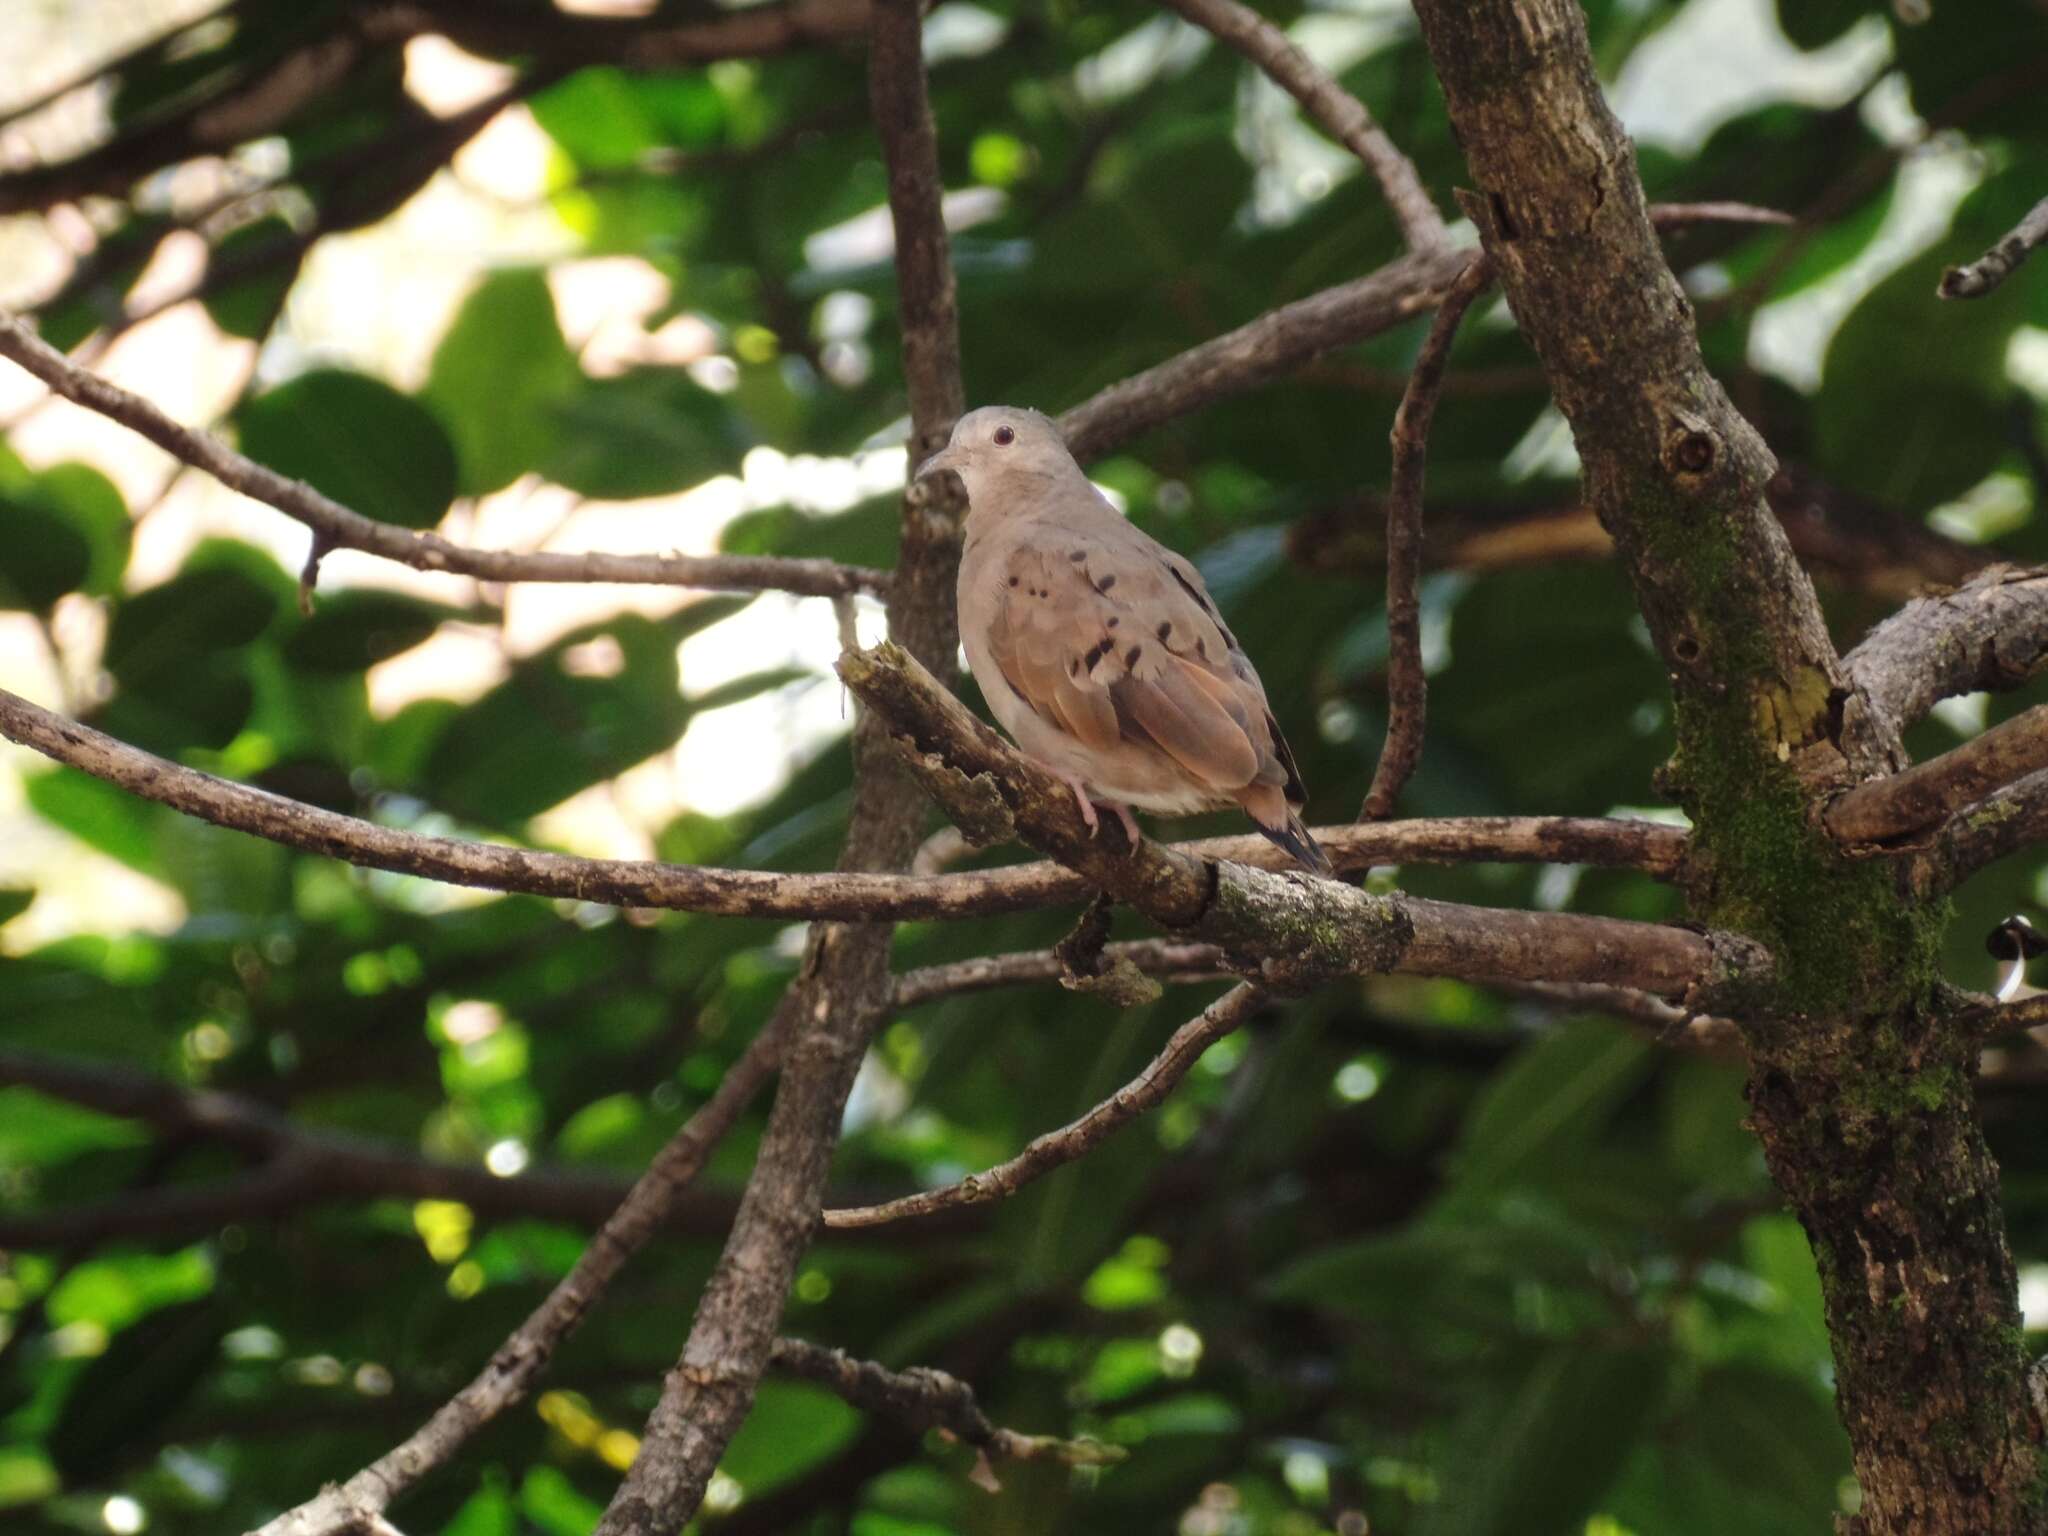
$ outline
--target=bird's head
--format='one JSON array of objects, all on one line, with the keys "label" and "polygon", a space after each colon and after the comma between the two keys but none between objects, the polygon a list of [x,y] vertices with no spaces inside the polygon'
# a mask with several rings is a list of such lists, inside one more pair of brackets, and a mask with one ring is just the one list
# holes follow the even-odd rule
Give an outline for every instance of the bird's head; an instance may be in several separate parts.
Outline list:
[{"label": "bird's head", "polygon": [[946,447],[917,466],[914,478],[919,480],[944,469],[958,473],[967,489],[970,506],[986,509],[994,499],[986,493],[1008,483],[1021,487],[1033,481],[1056,481],[1069,476],[1084,478],[1053,421],[1035,410],[991,405],[968,412],[958,419]]}]

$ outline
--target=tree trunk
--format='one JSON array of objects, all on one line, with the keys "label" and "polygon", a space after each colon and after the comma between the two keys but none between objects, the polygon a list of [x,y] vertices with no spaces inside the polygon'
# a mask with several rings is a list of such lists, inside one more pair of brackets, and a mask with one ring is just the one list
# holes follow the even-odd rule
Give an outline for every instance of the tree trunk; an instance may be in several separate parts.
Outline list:
[{"label": "tree trunk", "polygon": [[1537,351],[1576,438],[1588,499],[1615,540],[1673,684],[1678,751],[1667,780],[1697,829],[1686,886],[1694,918],[1758,938],[1776,954],[1776,979],[1740,1011],[1753,1062],[1749,1102],[1772,1173],[1808,1232],[1821,1272],[1837,1370],[1837,1394],[1863,1492],[1859,1536],[1952,1536],[2047,1532],[2015,1286],[1993,1163],[1976,1122],[1972,1090],[1976,1044],[1941,1010],[1938,959],[1946,908],[1917,896],[1889,860],[1845,855],[1819,821],[1828,797],[1903,763],[1895,723],[1871,708],[1840,666],[1809,584],[1763,498],[1775,461],[1703,366],[1688,304],[1654,243],[1631,147],[1598,90],[1581,13],[1572,0],[1418,0],[1417,8],[1479,195],[1467,201],[1521,328]]}]

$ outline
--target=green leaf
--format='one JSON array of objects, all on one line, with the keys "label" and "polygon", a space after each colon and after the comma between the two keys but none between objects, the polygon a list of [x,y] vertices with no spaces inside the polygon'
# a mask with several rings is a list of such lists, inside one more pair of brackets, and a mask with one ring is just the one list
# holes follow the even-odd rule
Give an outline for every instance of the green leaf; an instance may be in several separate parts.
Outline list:
[{"label": "green leaf", "polygon": [[1461,1425],[1438,1472],[1441,1497],[1424,1511],[1419,1529],[1427,1536],[1575,1536],[1649,1427],[1669,1362],[1662,1350],[1646,1347],[1612,1347],[1576,1339],[1547,1351],[1509,1396],[1482,1402]]},{"label": "green leaf", "polygon": [[118,491],[102,473],[83,464],[65,463],[0,488],[0,607],[45,612],[68,591],[110,592],[116,586],[127,559],[129,532],[127,509]]},{"label": "green leaf", "polygon": [[542,464],[556,450],[561,411],[586,384],[580,369],[562,338],[545,275],[534,269],[513,269],[489,275],[465,301],[435,353],[423,398],[438,414],[455,444],[461,491],[477,496],[499,489]]},{"label": "green leaf", "polygon": [[1459,1192],[1482,1194],[1544,1172],[1562,1156],[1593,1141],[1610,1115],[1647,1077],[1654,1063],[1653,1047],[1638,1036],[1605,1020],[1576,1021],[1524,1051],[1493,1081],[1467,1117],[1454,1180]]},{"label": "green leaf", "polygon": [[94,1359],[72,1384],[61,1415],[44,1443],[52,1462],[67,1480],[87,1477],[115,1453],[144,1439],[179,1408],[219,1359],[219,1343],[231,1327],[228,1311],[213,1298],[166,1307],[120,1332],[106,1352]]},{"label": "green leaf", "polygon": [[[1822,389],[1815,406],[1817,462],[1826,477],[1889,505],[1924,510],[1963,492],[1995,468],[2008,446],[2002,406],[2006,393],[2005,355],[2013,334],[2025,317],[2026,292],[2011,284],[1982,299],[1954,303],[1936,298],[1936,283],[1948,264],[1976,257],[1978,250],[1952,237],[1903,267],[1872,290],[1842,323],[1826,353]],[[1913,359],[1910,369],[1898,366],[1902,356]]]},{"label": "green leaf", "polygon": [[455,450],[435,413],[382,381],[364,374],[332,369],[305,373],[248,401],[235,416],[243,452],[281,473],[304,481],[345,506],[371,518],[411,528],[432,527],[456,495]]},{"label": "green leaf", "polygon": [[209,265],[217,272],[241,267],[248,275],[206,285],[201,298],[214,323],[229,335],[259,342],[270,330],[298,273],[305,250],[293,225],[280,215],[268,215],[237,227],[222,237],[213,247]]},{"label": "green leaf", "polygon": [[1705,1455],[1729,1485],[1743,1488],[1766,1503],[1803,1516],[1818,1530],[1835,1510],[1837,1483],[1850,1472],[1850,1447],[1827,1392],[1816,1379],[1803,1380],[1755,1365],[1733,1363],[1714,1367],[1703,1374],[1698,1387],[1697,1424]]},{"label": "green leaf", "polygon": [[858,1434],[862,1416],[836,1395],[812,1384],[772,1380],[762,1382],[751,1411],[721,1459],[720,1468],[752,1495],[784,1484],[842,1451]]},{"label": "green leaf", "polygon": [[151,803],[70,766],[58,766],[25,779],[27,802],[42,819],[65,831],[91,847],[144,874],[159,875],[154,838],[155,810]]},{"label": "green leaf", "polygon": [[0,926],[26,911],[35,899],[35,889],[30,886],[16,887],[0,885]]},{"label": "green leaf", "polygon": [[1681,1056],[1666,1064],[1663,1079],[1666,1150],[1673,1168],[1702,1189],[1717,1194],[1744,1194],[1762,1187],[1767,1179],[1758,1142],[1744,1126],[1747,1109],[1743,1096],[1744,1073],[1737,1067],[1695,1056]]},{"label": "green leaf", "polygon": [[734,471],[748,441],[726,400],[699,385],[682,369],[641,368],[610,379],[593,380],[551,407],[551,431],[537,467],[545,477],[592,498],[624,500],[657,496],[693,486],[718,473]]},{"label": "green leaf", "polygon": [[[690,714],[679,695],[674,638],[664,627],[639,618],[621,617],[610,624],[577,632],[542,654],[518,663],[509,678],[453,718],[433,746],[423,770],[427,793],[435,806],[489,826],[511,827],[675,744]],[[591,645],[614,647],[618,666],[611,675],[577,675],[570,653]]]},{"label": "green leaf", "polygon": [[465,617],[463,610],[398,593],[369,589],[347,589],[318,600],[313,613],[292,632],[283,645],[284,658],[295,668],[314,673],[362,672],[427,640],[443,621]]},{"label": "green leaf", "polygon": [[563,1472],[550,1466],[536,1466],[526,1473],[519,1495],[519,1507],[526,1520],[548,1536],[588,1536],[602,1513],[602,1507],[578,1491]]},{"label": "green leaf", "polygon": [[135,1122],[47,1098],[29,1088],[0,1088],[0,1163],[19,1168],[59,1165],[87,1151],[140,1145],[149,1141],[149,1134]]}]

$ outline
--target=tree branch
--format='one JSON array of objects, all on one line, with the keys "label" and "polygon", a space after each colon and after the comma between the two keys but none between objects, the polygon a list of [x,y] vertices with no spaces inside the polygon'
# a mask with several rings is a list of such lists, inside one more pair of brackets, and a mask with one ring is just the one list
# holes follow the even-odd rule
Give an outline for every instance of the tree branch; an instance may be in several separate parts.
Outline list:
[{"label": "tree branch", "polygon": [[870,1361],[854,1359],[842,1351],[788,1337],[776,1339],[768,1359],[772,1369],[823,1385],[863,1412],[888,1417],[917,1434],[936,1429],[995,1458],[1020,1461],[1048,1460],[1071,1466],[1108,1466],[1124,1459],[1124,1449],[1099,1441],[1023,1434],[993,1425],[980,1408],[971,1385],[947,1373],[923,1366],[897,1372]]},{"label": "tree branch", "polygon": [[1357,156],[1378,182],[1411,251],[1443,245],[1448,237],[1443,219],[1424,188],[1413,162],[1399,150],[1374,121],[1365,105],[1296,47],[1281,28],[1235,0],[1165,0],[1169,7],[1244,56],[1301,105],[1306,115],[1337,142]]},{"label": "tree branch", "polygon": [[1337,975],[1395,970],[1432,975],[1616,982],[1672,996],[1717,993],[1740,973],[1759,981],[1768,959],[1739,940],[1650,924],[1577,915],[1463,907],[1396,894],[1376,897],[1335,881],[1282,875],[1194,856],[1145,840],[1133,851],[1118,838],[1088,833],[1066,785],[977,720],[898,647],[842,655],[839,671],[856,697],[901,736],[901,749],[931,793],[956,816],[1005,828],[1181,938],[1219,944],[1231,969],[1278,988],[1304,990]]},{"label": "tree branch", "polygon": [[[155,756],[0,690],[0,734],[57,761],[206,822],[356,865],[477,888],[617,905],[738,916],[848,920],[953,919],[1041,908],[1082,899],[1091,890],[1080,876],[1058,864],[1039,862],[975,872],[928,876],[850,871],[821,874],[726,869],[580,857],[404,831],[322,809],[195,770]],[[1341,869],[1400,863],[1559,862],[1640,869],[1659,878],[1671,878],[1685,853],[1686,833],[1668,825],[1622,818],[1442,818],[1317,829],[1315,834]],[[1203,840],[1176,846],[1191,855],[1280,869],[1288,858],[1257,835]]]},{"label": "tree branch", "polygon": [[[797,1263],[811,1240],[850,1090],[870,1037],[893,998],[887,925],[870,923],[816,927],[786,1006],[801,1021],[732,1233],[701,1298],[686,1344],[642,1433],[640,1451],[597,1526],[598,1536],[670,1536],[694,1516],[712,1473],[748,1410],[775,1336]],[[913,445],[943,442],[962,400],[952,276],[940,203],[942,190],[921,48],[919,0],[875,0],[869,44],[869,91],[887,170]],[[887,606],[891,635],[924,663],[950,673],[959,650],[953,595],[961,535],[957,508],[932,496],[905,494],[900,561]],[[925,816],[919,796],[875,721],[856,721],[854,805],[839,863],[841,871],[901,871],[917,850]]]},{"label": "tree branch", "polygon": [[1931,892],[1950,889],[1981,868],[2018,851],[2048,841],[2048,770],[2025,775],[1958,812],[1941,830],[1933,846],[1920,862],[1920,880]]},{"label": "tree branch", "polygon": [[1324,352],[1368,339],[1437,306],[1469,259],[1469,251],[1437,246],[1402,257],[1370,274],[1288,304],[1105,389],[1058,417],[1058,426],[1075,457],[1084,463],[1159,425],[1225,397],[1284,376]]},{"label": "tree branch", "polygon": [[731,556],[695,557],[495,551],[462,547],[434,532],[417,532],[371,519],[230,449],[209,434],[177,424],[152,403],[75,364],[44,342],[18,317],[0,313],[0,352],[69,401],[123,424],[178,459],[307,526],[327,549],[354,549],[421,570],[445,572],[495,581],[604,582],[692,586],[716,590],[777,590],[824,596],[887,590],[888,574],[822,560]]},{"label": "tree branch", "polygon": [[[976,957],[914,970],[898,975],[894,1006],[903,1010],[937,998],[1022,984],[1065,980],[1069,974],[1068,964],[1057,948]],[[1229,975],[1221,949],[1213,944],[1152,939],[1105,945],[1099,956],[1111,969],[1127,964],[1142,974],[1160,976],[1177,983],[1207,980]]]},{"label": "tree branch", "polygon": [[1903,729],[1920,719],[1942,698],[1980,690],[2000,691],[2019,686],[2048,665],[2048,569],[1999,564],[1983,570],[1952,591],[1916,599],[1876,626],[1846,658],[1846,670],[1874,706]]},{"label": "tree branch", "polygon": [[604,1293],[626,1263],[669,1218],[711,1152],[766,1081],[800,1019],[793,989],[771,1020],[727,1072],[712,1095],[667,1143],[546,1300],[505,1340],[478,1376],[435,1412],[415,1434],[341,1484],[329,1484],[319,1495],[266,1523],[254,1536],[334,1536],[361,1529],[430,1472],[447,1463],[467,1440],[508,1407],[524,1398],[560,1344]]},{"label": "tree branch", "polygon": [[1831,834],[1852,847],[1891,843],[1924,831],[1987,795],[2048,766],[2048,705],[2036,706],[1943,754],[1889,777],[1865,783],[1836,797],[1827,807],[1824,819]]},{"label": "tree branch", "polygon": [[1423,501],[1428,435],[1452,344],[1467,309],[1494,280],[1490,262],[1482,255],[1475,255],[1444,297],[1418,354],[1391,430],[1392,466],[1387,500],[1386,617],[1389,645],[1387,672],[1389,714],[1386,738],[1359,817],[1360,821],[1386,820],[1420,759],[1426,722],[1427,681],[1422,661],[1419,592],[1423,530]]},{"label": "tree branch", "polygon": [[2044,198],[2025,215],[2017,226],[1976,261],[1948,268],[1939,281],[1937,292],[1944,299],[1967,299],[1983,297],[1996,289],[2048,239],[2048,198]]},{"label": "tree branch", "polygon": [[1079,1158],[1135,1118],[1162,1102],[1212,1043],[1237,1030],[1267,1000],[1260,988],[1240,983],[1174,1032],[1165,1046],[1133,1080],[1070,1124],[1035,1138],[1014,1158],[960,1182],[875,1206],[829,1210],[822,1215],[825,1227],[833,1229],[868,1228],[961,1206],[1007,1198],[1032,1181]]}]

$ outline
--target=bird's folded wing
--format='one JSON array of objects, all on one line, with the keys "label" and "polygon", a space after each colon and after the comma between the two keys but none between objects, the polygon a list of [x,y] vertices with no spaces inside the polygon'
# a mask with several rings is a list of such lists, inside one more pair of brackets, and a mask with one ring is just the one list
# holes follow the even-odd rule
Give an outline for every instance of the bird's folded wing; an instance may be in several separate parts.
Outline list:
[{"label": "bird's folded wing", "polygon": [[1012,687],[1039,716],[1094,751],[1139,744],[1164,753],[1194,780],[1226,796],[1257,780],[1292,786],[1294,778],[1256,676],[1219,620],[1191,568],[1154,548],[1073,539],[1071,548],[1054,536],[1051,543],[1015,547],[997,565],[988,650]]}]

